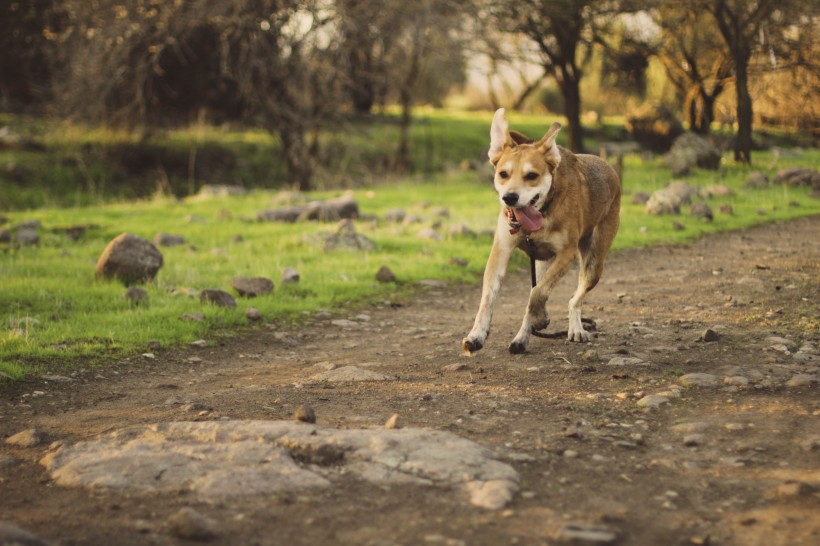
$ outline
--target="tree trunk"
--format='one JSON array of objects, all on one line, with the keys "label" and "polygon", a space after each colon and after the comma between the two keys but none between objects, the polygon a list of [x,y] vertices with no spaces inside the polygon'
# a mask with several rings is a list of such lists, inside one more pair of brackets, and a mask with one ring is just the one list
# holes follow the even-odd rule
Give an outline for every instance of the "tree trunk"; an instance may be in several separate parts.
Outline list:
[{"label": "tree trunk", "polygon": [[567,132],[568,136],[568,147],[575,153],[583,153],[583,130],[580,119],[581,109],[581,100],[579,80],[573,77],[565,77],[559,82],[564,102],[564,113],[568,122]]},{"label": "tree trunk", "polygon": [[714,106],[717,96],[718,95],[711,95],[705,92],[701,92],[701,108],[696,125],[695,132],[702,135],[708,135],[711,131],[711,124],[714,119]]},{"label": "tree trunk", "polygon": [[404,172],[408,171],[410,166],[409,152],[410,127],[412,119],[412,91],[406,87],[402,89],[400,99],[402,110],[400,121],[400,133],[399,144],[393,162],[392,169],[397,172]]},{"label": "tree trunk", "polygon": [[740,59],[736,58],[736,91],[738,130],[735,146],[735,160],[738,162],[751,164],[752,137],[753,112],[752,101],[748,88],[748,59]]},{"label": "tree trunk", "polygon": [[308,191],[312,190],[312,184],[313,168],[310,150],[306,143],[302,132],[291,128],[284,128],[279,130],[280,138],[282,142],[282,150],[290,180],[301,191]]}]

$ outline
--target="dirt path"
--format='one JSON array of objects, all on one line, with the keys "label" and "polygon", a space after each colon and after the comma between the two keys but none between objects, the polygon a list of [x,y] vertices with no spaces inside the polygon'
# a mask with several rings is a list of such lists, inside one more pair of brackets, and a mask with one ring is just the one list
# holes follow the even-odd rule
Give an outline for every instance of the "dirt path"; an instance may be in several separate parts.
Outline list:
[{"label": "dirt path", "polygon": [[[280,330],[273,326],[243,338],[223,338],[205,348],[156,352],[155,359],[135,358],[101,370],[86,370],[66,379],[38,380],[0,393],[0,438],[33,428],[44,432],[46,440],[30,448],[0,443],[0,518],[59,545],[127,545],[187,543],[169,531],[168,517],[187,505],[214,521],[217,534],[207,543],[222,545],[370,545],[631,544],[791,545],[820,543],[820,406],[817,381],[820,358],[820,217],[706,238],[686,246],[627,251],[611,256],[601,284],[588,297],[584,315],[597,319],[600,335],[592,344],[570,344],[561,339],[533,339],[526,354],[511,356],[505,348],[517,330],[528,290],[526,271],[508,276],[486,348],[471,358],[459,354],[459,342],[471,325],[480,294],[478,287],[428,287],[411,300],[382,305],[351,317],[341,326],[319,319],[298,331]],[[406,427],[445,430],[488,447],[518,472],[520,491],[504,510],[477,509],[451,489],[413,485],[377,486],[341,474],[334,487],[283,494],[202,501],[185,493],[152,495],[59,487],[39,463],[53,440],[68,444],[131,425],[174,421],[287,420],[301,403],[313,406],[319,425],[344,429],[381,427],[391,414],[401,414]],[[334,382],[311,380],[317,373],[348,365],[390,376],[393,380]],[[553,330],[565,329],[565,310],[575,279],[564,279],[550,305]],[[639,407],[641,400],[650,394],[668,399],[657,408]],[[681,375],[706,373],[696,377],[712,386],[683,386]],[[707,327],[717,334],[717,341],[699,341]]]}]

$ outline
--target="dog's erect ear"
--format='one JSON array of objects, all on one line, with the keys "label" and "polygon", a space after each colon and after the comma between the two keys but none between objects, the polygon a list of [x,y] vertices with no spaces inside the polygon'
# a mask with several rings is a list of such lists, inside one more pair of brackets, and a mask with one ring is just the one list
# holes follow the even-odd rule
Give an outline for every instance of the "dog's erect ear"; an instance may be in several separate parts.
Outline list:
[{"label": "dog's erect ear", "polygon": [[495,112],[492,123],[490,133],[491,141],[488,156],[493,165],[497,163],[504,149],[509,147],[514,144],[510,136],[508,123],[505,117],[505,110],[502,107]]},{"label": "dog's erect ear", "polygon": [[556,136],[561,128],[561,124],[555,121],[545,135],[535,144],[538,150],[547,156],[549,162],[553,164],[553,167],[557,167],[560,162],[560,153],[558,147],[555,143]]}]

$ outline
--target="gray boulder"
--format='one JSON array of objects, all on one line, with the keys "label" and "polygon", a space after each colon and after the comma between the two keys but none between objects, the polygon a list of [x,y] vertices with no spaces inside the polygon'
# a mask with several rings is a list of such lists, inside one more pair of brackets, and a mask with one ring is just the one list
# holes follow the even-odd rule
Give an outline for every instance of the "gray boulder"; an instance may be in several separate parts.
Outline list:
[{"label": "gray boulder", "polygon": [[671,169],[673,176],[685,176],[691,173],[692,169],[696,167],[711,170],[718,170],[721,159],[720,150],[695,133],[687,132],[677,138],[669,151],[664,157],[664,164]]},{"label": "gray boulder", "polygon": [[123,233],[111,241],[106,247],[97,262],[95,274],[97,278],[114,279],[121,280],[126,286],[152,281],[163,264],[163,257],[159,250],[150,242],[138,236],[128,233]]}]

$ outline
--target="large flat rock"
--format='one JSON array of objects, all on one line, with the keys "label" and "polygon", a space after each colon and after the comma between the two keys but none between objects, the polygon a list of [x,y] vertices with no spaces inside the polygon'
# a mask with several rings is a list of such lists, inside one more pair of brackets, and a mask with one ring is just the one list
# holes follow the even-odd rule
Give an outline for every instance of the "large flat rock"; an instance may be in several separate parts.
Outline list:
[{"label": "large flat rock", "polygon": [[222,422],[177,422],[141,426],[108,433],[95,439],[57,447],[40,460],[56,483],[62,486],[124,490],[144,494],[190,491],[203,500],[212,502],[227,497],[250,495],[266,495],[306,488],[328,488],[343,474],[378,484],[413,484],[426,486],[459,487],[474,505],[490,508],[502,508],[517,491],[518,475],[512,467],[498,460],[491,450],[448,432],[423,429],[337,429],[288,421],[226,421]]}]

